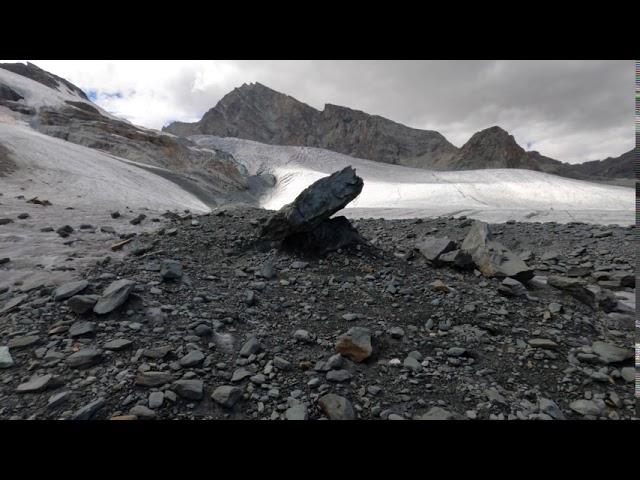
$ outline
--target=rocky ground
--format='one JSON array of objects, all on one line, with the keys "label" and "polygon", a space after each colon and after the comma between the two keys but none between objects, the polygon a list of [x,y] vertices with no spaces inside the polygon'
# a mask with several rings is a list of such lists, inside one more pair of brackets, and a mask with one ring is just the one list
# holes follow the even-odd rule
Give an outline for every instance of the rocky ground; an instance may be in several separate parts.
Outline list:
[{"label": "rocky ground", "polygon": [[[576,224],[509,223],[490,226],[493,236],[535,269],[536,276],[524,286],[482,276],[478,271],[430,265],[414,245],[426,236],[447,236],[460,244],[473,224],[466,218],[403,220],[366,219],[353,222],[368,243],[316,258],[271,249],[256,239],[271,212],[249,207],[226,207],[204,216],[172,215],[157,232],[141,232],[121,250],[128,255],[113,254],[105,242],[103,255],[95,265],[80,272],[83,279],[61,285],[40,284],[24,292],[19,281],[2,289],[0,304],[0,419],[389,419],[633,419],[637,417],[634,393],[635,273],[634,227]],[[612,291],[614,296],[605,309],[589,306],[568,293],[567,283],[580,281]],[[556,274],[564,279],[556,289],[546,281]],[[12,261],[0,265],[0,277],[12,269]],[[74,240],[80,225],[72,225],[68,240]]]}]

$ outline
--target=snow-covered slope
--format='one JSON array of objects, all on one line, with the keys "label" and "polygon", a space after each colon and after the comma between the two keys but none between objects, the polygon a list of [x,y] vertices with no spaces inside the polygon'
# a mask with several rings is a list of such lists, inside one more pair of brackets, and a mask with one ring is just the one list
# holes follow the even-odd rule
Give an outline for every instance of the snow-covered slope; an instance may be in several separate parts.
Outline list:
[{"label": "snow-covered slope", "polygon": [[68,106],[67,102],[81,102],[95,109],[105,116],[115,120],[127,122],[124,119],[113,116],[93,103],[83,98],[72,91],[61,83],[56,90],[31,79],[2,68],[0,68],[0,83],[10,87],[24,98],[19,102],[37,109],[44,107],[59,107]]},{"label": "snow-covered slope", "polygon": [[194,196],[168,180],[119,158],[88,148],[41,134],[20,122],[12,122],[9,115],[0,116],[0,144],[9,150],[11,159],[16,166],[16,170],[0,179],[3,190],[20,189],[24,195],[38,196],[56,203],[83,207],[112,208],[125,207],[148,208],[156,211],[186,209],[196,212],[206,212],[210,209]]},{"label": "snow-covered slope", "polygon": [[540,221],[581,221],[607,224],[612,223],[631,224],[635,222],[635,197],[633,189],[585,182],[529,170],[511,169],[475,170],[448,172],[437,172],[380,163],[354,158],[319,148],[274,146],[246,140],[201,135],[189,137],[202,147],[212,147],[228,152],[252,174],[271,173],[277,178],[277,185],[263,197],[261,203],[265,208],[277,209],[290,202],[309,184],[348,165],[352,165],[364,180],[364,191],[342,212],[350,217],[371,217],[404,218],[438,215],[465,215],[493,222],[502,222],[510,219]]}]

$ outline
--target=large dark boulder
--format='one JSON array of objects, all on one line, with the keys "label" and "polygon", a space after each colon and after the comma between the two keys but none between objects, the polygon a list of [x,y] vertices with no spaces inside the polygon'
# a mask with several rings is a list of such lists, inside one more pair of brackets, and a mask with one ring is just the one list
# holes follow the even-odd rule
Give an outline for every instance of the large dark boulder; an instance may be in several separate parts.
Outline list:
[{"label": "large dark boulder", "polygon": [[358,243],[362,243],[363,239],[358,232],[351,224],[347,218],[343,216],[339,216],[322,222],[319,226],[310,232],[297,233],[289,236],[282,242],[282,247],[287,250],[298,251],[322,256],[327,253],[333,251]]},{"label": "large dark boulder", "polygon": [[315,182],[298,195],[293,202],[283,207],[267,221],[261,232],[261,237],[267,240],[280,241],[291,235],[315,230],[322,222],[328,219],[335,213],[343,208],[351,201],[359,195],[363,187],[363,180],[357,176],[354,169],[349,166]]}]

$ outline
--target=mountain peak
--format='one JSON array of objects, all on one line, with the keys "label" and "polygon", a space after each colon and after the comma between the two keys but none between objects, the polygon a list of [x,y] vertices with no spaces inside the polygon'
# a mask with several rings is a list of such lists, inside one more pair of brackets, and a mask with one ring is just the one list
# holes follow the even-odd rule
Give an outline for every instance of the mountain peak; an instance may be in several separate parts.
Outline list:
[{"label": "mountain peak", "polygon": [[18,75],[23,76],[39,83],[53,89],[58,89],[62,84],[69,90],[84,99],[88,100],[86,94],[79,88],[68,81],[62,78],[44,70],[30,62],[25,63],[0,63],[0,68],[7,70]]}]

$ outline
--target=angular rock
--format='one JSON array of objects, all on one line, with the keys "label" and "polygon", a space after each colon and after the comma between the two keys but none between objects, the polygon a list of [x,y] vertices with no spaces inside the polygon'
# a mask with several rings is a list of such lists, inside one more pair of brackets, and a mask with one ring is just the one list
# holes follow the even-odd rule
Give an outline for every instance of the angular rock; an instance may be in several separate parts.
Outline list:
[{"label": "angular rock", "polygon": [[558,405],[553,401],[549,399],[543,398],[539,398],[538,405],[541,412],[544,413],[557,420],[565,420],[566,418],[564,414]]},{"label": "angular rock", "polygon": [[102,355],[102,351],[94,348],[90,347],[78,351],[69,356],[65,361],[68,366],[72,368],[79,368],[88,367],[96,364],[100,362]]},{"label": "angular rock", "polygon": [[427,260],[432,263],[437,263],[440,256],[456,249],[456,243],[448,237],[427,237],[416,243],[416,247]]},{"label": "angular rock", "polygon": [[343,208],[351,201],[359,195],[363,187],[363,180],[355,174],[355,170],[349,166],[315,182],[298,195],[292,203],[284,206],[266,222],[262,229],[260,236],[264,239],[277,241],[282,240],[293,234],[312,231],[335,213]]},{"label": "angular rock", "polygon": [[28,298],[28,295],[19,295],[14,297],[10,300],[6,302],[0,310],[0,315],[11,312],[17,308],[24,300]]},{"label": "angular rock", "polygon": [[572,410],[584,416],[599,416],[605,411],[606,407],[604,401],[600,400],[588,400],[581,399],[573,402],[569,406]]},{"label": "angular rock", "polygon": [[122,279],[111,283],[103,293],[99,300],[94,307],[93,311],[98,314],[107,314],[119,307],[124,303],[135,286],[135,282],[127,279]]},{"label": "angular rock", "polygon": [[16,393],[33,393],[55,388],[61,386],[64,382],[59,378],[50,374],[40,376],[36,375],[31,377],[29,381],[21,384],[16,388]]},{"label": "angular rock", "polygon": [[193,350],[187,354],[180,359],[179,362],[181,366],[187,368],[199,365],[204,361],[205,355],[201,351],[197,350]]},{"label": "angular rock", "polygon": [[259,342],[256,337],[250,337],[245,343],[242,347],[239,353],[240,357],[249,357],[250,355],[258,353],[261,347]]},{"label": "angular rock", "polygon": [[86,280],[79,280],[81,281],[71,282],[60,286],[55,290],[53,295],[54,301],[61,301],[71,297],[75,295],[85,289],[90,283]]},{"label": "angular rock", "polygon": [[463,269],[467,269],[473,266],[473,260],[471,256],[467,253],[459,249],[457,249],[440,255],[436,261],[440,264],[445,264],[456,268]]},{"label": "angular rock", "polygon": [[227,385],[223,385],[215,389],[211,396],[214,401],[226,408],[232,408],[241,398],[243,392],[241,388],[236,387]]},{"label": "angular rock", "polygon": [[93,322],[83,321],[79,321],[71,325],[68,332],[72,338],[84,336],[93,336],[97,329],[97,324]]},{"label": "angular rock", "polygon": [[102,347],[106,350],[118,351],[126,349],[130,347],[134,343],[130,340],[122,338],[118,338],[105,343]]},{"label": "angular rock", "polygon": [[147,407],[143,405],[136,405],[129,410],[129,415],[134,415],[138,418],[144,420],[149,420],[153,419],[158,415],[154,411]]},{"label": "angular rock", "polygon": [[194,400],[201,400],[204,396],[204,384],[202,380],[190,379],[184,379],[173,382],[172,386],[172,390],[180,396],[187,399]]},{"label": "angular rock", "polygon": [[182,265],[179,261],[173,260],[163,260],[161,264],[160,270],[160,274],[163,280],[177,280],[182,278],[183,274],[182,269]]},{"label": "angular rock", "polygon": [[559,345],[551,340],[547,339],[539,338],[529,339],[528,343],[532,348],[551,349],[555,349],[559,348]]},{"label": "angular rock", "polygon": [[41,338],[37,335],[30,335],[28,336],[15,337],[8,342],[8,348],[16,350],[29,347],[40,343]]},{"label": "angular rock", "polygon": [[597,341],[592,344],[592,348],[595,354],[606,364],[623,362],[634,357],[634,350],[631,348],[622,348],[615,345],[600,341]]},{"label": "angular rock", "polygon": [[336,351],[345,356],[358,363],[362,362],[371,356],[372,352],[371,335],[368,329],[361,327],[353,327],[345,333],[339,336],[335,345]]},{"label": "angular rock", "polygon": [[164,401],[164,393],[162,392],[151,392],[149,395],[148,400],[148,404],[150,409],[155,409],[159,408],[163,405]]},{"label": "angular rock", "polygon": [[75,313],[79,314],[83,314],[91,311],[99,299],[99,295],[76,295],[67,300],[67,306]]},{"label": "angular rock", "polygon": [[325,415],[331,420],[352,420],[356,419],[355,411],[351,403],[347,398],[334,394],[328,394],[319,398],[318,403]]},{"label": "angular rock", "polygon": [[332,370],[327,373],[326,377],[328,381],[335,382],[344,382],[350,380],[353,376],[349,371],[345,370]]},{"label": "angular rock", "polygon": [[479,271],[486,277],[511,277],[521,282],[529,281],[534,275],[534,270],[530,268],[514,253],[509,250],[499,242],[492,240],[489,231],[487,224],[479,221],[475,221],[464,240],[460,248],[465,253],[469,254]]},{"label": "angular rock", "polygon": [[73,420],[89,420],[100,410],[106,406],[106,400],[103,398],[98,398],[98,399],[86,405],[75,412],[72,417]]}]

